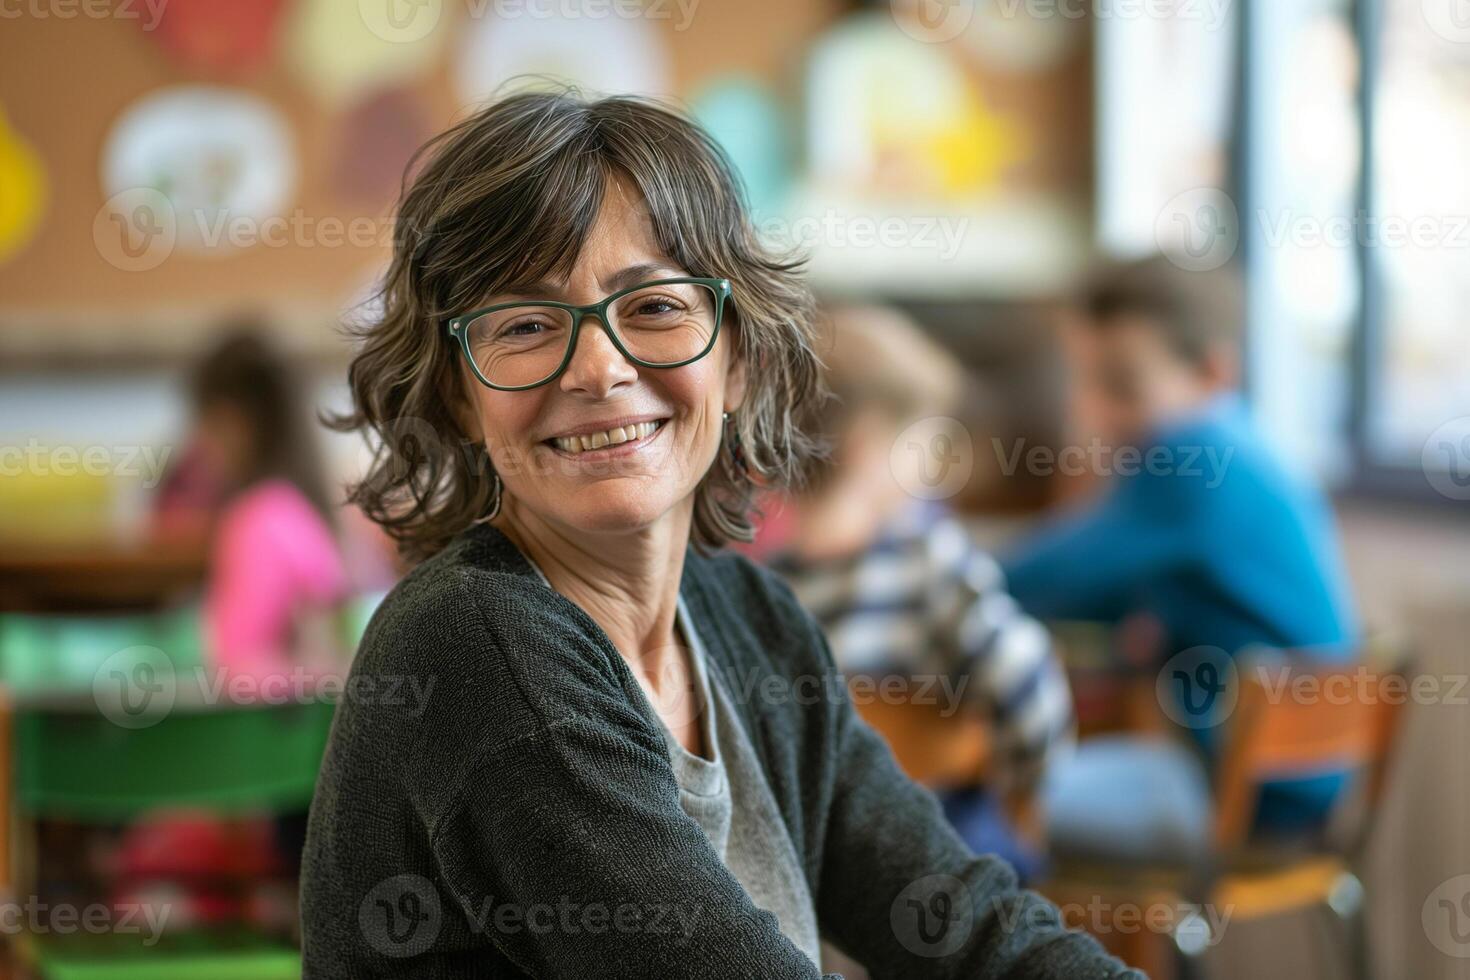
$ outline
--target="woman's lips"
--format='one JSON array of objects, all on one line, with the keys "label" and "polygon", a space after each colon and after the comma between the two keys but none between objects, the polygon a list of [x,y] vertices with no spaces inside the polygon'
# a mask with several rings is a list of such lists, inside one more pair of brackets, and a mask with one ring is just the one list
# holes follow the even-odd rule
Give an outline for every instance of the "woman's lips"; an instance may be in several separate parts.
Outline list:
[{"label": "woman's lips", "polygon": [[[569,441],[562,439],[545,440],[544,444],[559,456],[583,462],[596,462],[630,455],[639,451],[656,439],[666,426],[668,419],[662,419],[654,422],[622,427],[625,442],[577,450],[570,450],[562,447]],[[582,445],[601,441],[595,437],[570,437]],[[643,433],[632,439],[625,439],[630,428]]]}]

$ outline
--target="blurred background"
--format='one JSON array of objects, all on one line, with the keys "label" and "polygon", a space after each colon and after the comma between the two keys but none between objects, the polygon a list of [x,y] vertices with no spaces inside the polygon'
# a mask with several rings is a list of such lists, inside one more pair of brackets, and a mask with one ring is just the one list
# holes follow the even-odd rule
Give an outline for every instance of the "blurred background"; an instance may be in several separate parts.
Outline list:
[{"label": "blurred background", "polygon": [[[1080,926],[1153,976],[1470,977],[1469,692],[1470,333],[1459,320],[1470,284],[1470,17],[1456,0],[358,0],[11,0],[0,7],[0,670],[8,698],[0,750],[6,970],[55,977],[293,976],[295,859],[334,692],[374,604],[404,570],[386,538],[341,498],[372,448],[316,421],[346,408],[347,325],[371,322],[401,178],[414,150],[509,82],[671,98],[707,126],[738,168],[764,236],[808,255],[810,279],[836,324],[827,352],[865,341],[876,356],[831,360],[836,380],[861,393],[915,388],[943,398],[889,397],[878,458],[905,500],[942,506],[978,563],[1005,572],[975,592],[1014,590],[1065,674],[1053,732],[1021,767],[984,762],[1001,751],[1004,697],[971,717],[868,709],[912,774],[934,785],[963,829],[967,791],[1003,806],[1004,852]],[[879,529],[830,534],[853,500],[774,502],[755,553],[809,586],[825,561],[848,561],[882,538]],[[1179,503],[1187,478],[1117,504],[1129,471],[1117,453],[1234,390],[1248,429],[1187,433],[1164,446],[1207,467],[1200,501],[1233,500],[1228,513]],[[1107,745],[1189,746],[1189,775],[1139,786],[1126,809],[1088,840],[1089,780],[1112,781]],[[1341,647],[1287,662],[1354,678],[1351,697],[1269,696],[1255,712],[1239,647]],[[1256,804],[1263,784],[1352,773],[1289,847],[1260,848]],[[892,656],[873,654],[857,605],[818,612],[852,674],[926,670],[922,635]],[[1166,693],[1185,653],[1189,677],[1229,675],[1231,707],[1210,716],[1217,743],[1198,748]],[[1326,631],[1187,632],[1220,605],[1276,623],[1325,607]],[[1069,606],[1068,576],[1082,566],[1126,587],[1092,609]],[[1112,503],[1152,522],[1077,527]],[[206,667],[228,668],[239,689],[180,682]],[[1208,283],[1232,294],[1218,303],[1164,299]],[[933,480],[896,462],[910,450],[944,467]],[[1138,568],[1151,533],[1172,557]],[[1175,349],[1193,330],[1215,361]],[[1151,770],[1150,756],[1122,756],[1123,772]],[[892,384],[869,370],[876,359],[900,367]]]}]

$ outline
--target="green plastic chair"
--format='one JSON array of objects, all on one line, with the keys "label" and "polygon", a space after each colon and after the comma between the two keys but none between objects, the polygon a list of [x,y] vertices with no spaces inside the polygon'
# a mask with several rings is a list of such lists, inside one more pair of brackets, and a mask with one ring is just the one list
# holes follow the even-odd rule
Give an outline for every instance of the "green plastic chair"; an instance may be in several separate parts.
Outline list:
[{"label": "green plastic chair", "polygon": [[144,647],[165,651],[177,670],[190,670],[202,664],[202,611],[196,604],[169,611],[122,615],[56,615],[13,613],[0,614],[0,680],[12,694],[22,697],[89,693],[97,671],[119,651]]},{"label": "green plastic chair", "polygon": [[[14,791],[18,811],[25,818],[56,817],[95,823],[126,821],[148,811],[168,807],[206,808],[220,814],[305,807],[311,798],[335,707],[330,701],[269,706],[177,706],[148,727],[128,728],[112,723],[91,701],[29,703],[19,700],[14,721]],[[291,945],[241,928],[168,934],[152,948],[143,946],[138,936],[118,934],[27,935],[22,952],[42,977],[57,980],[299,980],[301,954]]]}]

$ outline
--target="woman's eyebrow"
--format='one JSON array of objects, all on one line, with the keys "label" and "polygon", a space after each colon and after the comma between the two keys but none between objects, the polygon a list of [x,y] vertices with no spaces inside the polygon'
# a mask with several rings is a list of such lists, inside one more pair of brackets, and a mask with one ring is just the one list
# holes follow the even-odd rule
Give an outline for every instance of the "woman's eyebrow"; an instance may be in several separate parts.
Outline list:
[{"label": "woman's eyebrow", "polygon": [[603,287],[611,292],[652,279],[674,276],[682,274],[665,263],[641,263],[627,267],[600,281]]},{"label": "woman's eyebrow", "polygon": [[[636,264],[622,269],[599,282],[610,293],[655,278],[663,278],[683,274],[667,263],[650,262]],[[553,299],[565,292],[566,284],[542,279],[534,282],[511,283],[497,290],[493,295],[497,300],[513,298],[536,299]]]}]

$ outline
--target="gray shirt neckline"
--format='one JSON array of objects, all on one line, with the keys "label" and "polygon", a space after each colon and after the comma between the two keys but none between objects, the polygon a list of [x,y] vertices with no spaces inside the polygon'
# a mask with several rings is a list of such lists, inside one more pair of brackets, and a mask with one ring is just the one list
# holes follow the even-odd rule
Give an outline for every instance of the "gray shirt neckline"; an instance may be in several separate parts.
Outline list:
[{"label": "gray shirt neckline", "polygon": [[[711,679],[707,652],[682,594],[677,599],[675,624],[690,652],[695,694],[704,746],[709,759],[684,749],[640,687],[638,692],[663,732],[683,809],[701,828],[718,855],[758,907],[775,916],[782,933],[817,966],[821,963],[820,939],[814,904],[794,846],[749,737],[719,678]],[[554,588],[538,565],[526,555],[527,562],[548,589]]]}]

